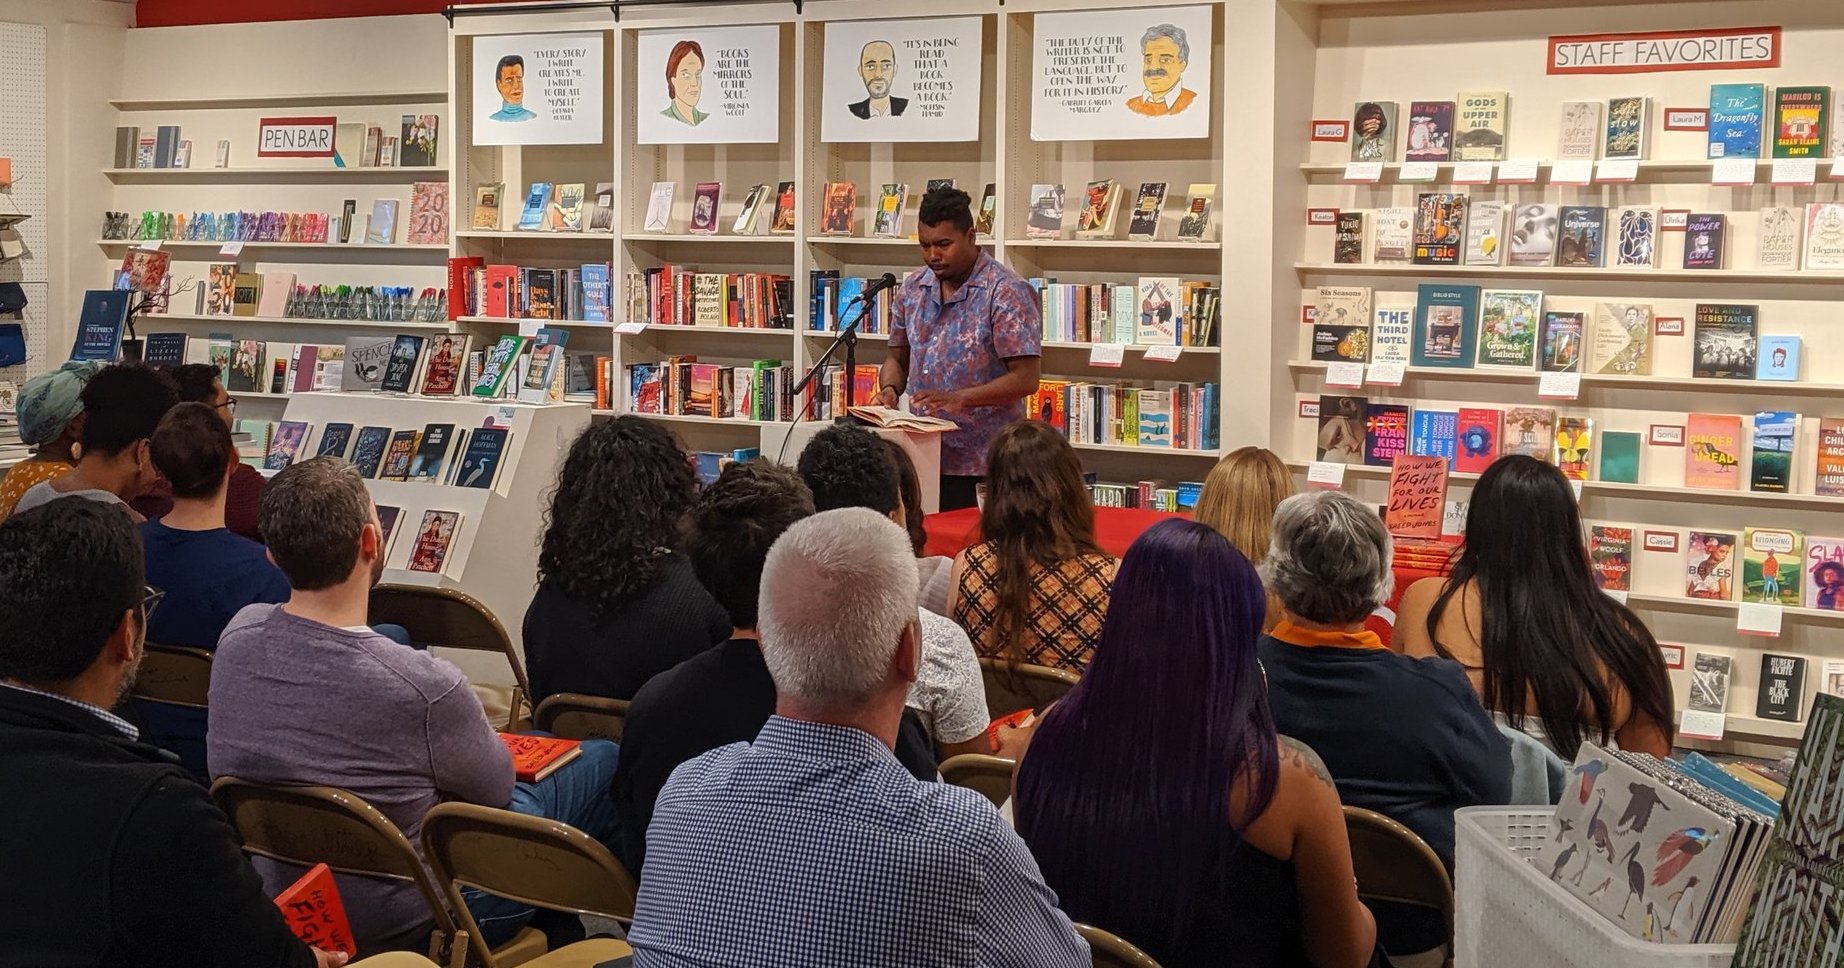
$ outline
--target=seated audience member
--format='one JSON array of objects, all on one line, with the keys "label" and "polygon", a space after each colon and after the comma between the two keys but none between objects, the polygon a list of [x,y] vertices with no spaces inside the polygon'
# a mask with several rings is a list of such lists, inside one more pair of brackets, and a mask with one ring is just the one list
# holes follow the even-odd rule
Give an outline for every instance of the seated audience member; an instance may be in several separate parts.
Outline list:
[{"label": "seated audience member", "polygon": [[[1280,600],[1284,615],[1258,649],[1268,680],[1269,702],[1277,729],[1316,750],[1334,778],[1343,803],[1388,815],[1418,834],[1451,869],[1453,859],[1453,812],[1459,807],[1509,803],[1511,792],[1510,745],[1482,708],[1457,663],[1441,658],[1411,659],[1391,651],[1363,623],[1392,590],[1391,540],[1376,512],[1341,492],[1316,490],[1286,499],[1275,515],[1270,553],[1259,569],[1269,590]],[[1445,926],[1438,914],[1423,908],[1377,906],[1382,946],[1398,955],[1426,951],[1445,942]]]},{"label": "seated audience member", "polygon": [[[258,527],[258,508],[261,493],[266,481],[261,472],[233,457],[232,472],[225,502],[225,527],[234,534],[259,543],[262,539]],[[177,386],[180,402],[200,402],[210,407],[227,428],[234,429],[237,401],[229,395],[222,383],[218,368],[208,364],[182,364],[169,371]],[[156,481],[147,493],[129,503],[149,520],[162,518],[172,508],[173,496],[169,482],[163,478]]]},{"label": "seated audience member", "polygon": [[16,397],[16,414],[21,442],[36,448],[33,455],[13,465],[0,480],[0,520],[9,515],[24,492],[37,484],[62,476],[71,470],[75,462],[74,450],[81,436],[82,414],[81,392],[86,382],[105,365],[95,361],[70,361],[52,372],[27,380]]},{"label": "seated audience member", "polygon": [[[379,809],[419,848],[422,817],[439,801],[463,801],[557,819],[605,841],[613,839],[613,811],[606,795],[617,752],[612,742],[584,741],[581,755],[539,783],[515,783],[511,759],[462,673],[445,660],[402,646],[366,628],[369,593],[382,569],[382,531],[365,483],[352,463],[328,456],[294,464],[267,483],[259,520],[271,555],[294,589],[285,605],[249,605],[225,628],[211,678],[208,758],[211,774],[267,784],[315,784],[346,789]],[[340,875],[339,888],[361,950],[425,949],[431,921],[423,896],[409,883]],[[532,917],[532,908],[469,890],[469,906],[491,947],[507,940]],[[257,864],[272,894],[299,877],[300,869],[265,860]]]},{"label": "seated audience member", "polygon": [[686,557],[673,549],[680,519],[693,501],[696,477],[684,451],[670,431],[646,418],[630,415],[592,424],[573,442],[559,474],[538,561],[539,586],[524,618],[523,638],[533,705],[554,693],[573,692],[629,701],[647,680],[729,638],[732,623],[697,579]]},{"label": "seated audience member", "polygon": [[793,470],[761,459],[727,466],[717,480],[701,492],[689,512],[683,549],[699,579],[728,613],[733,627],[730,639],[654,677],[635,694],[626,716],[613,791],[625,861],[632,871],[643,869],[646,832],[658,793],[678,765],[712,749],[753,739],[775,710],[775,686],[762,657],[757,629],[758,593],[763,563],[773,543],[789,525],[815,512],[810,492]]},{"label": "seated audience member", "polygon": [[[258,543],[231,533],[224,524],[227,486],[234,477],[233,467],[240,467],[230,432],[210,406],[196,402],[178,404],[163,417],[150,440],[152,462],[170,484],[173,508],[163,517],[139,525],[146,556],[147,582],[163,591],[162,607],[149,618],[148,641],[166,645],[215,650],[223,630],[243,607],[257,603],[281,604],[290,598],[289,583]],[[201,777],[206,776],[206,711],[157,703],[137,703],[139,717],[153,743],[176,753],[188,770]]]},{"label": "seated audience member", "polygon": [[81,455],[69,474],[32,486],[18,501],[15,510],[20,512],[67,495],[122,506],[137,522],[140,516],[128,508],[126,502],[147,490],[157,475],[148,456],[149,440],[160,418],[177,402],[174,386],[167,374],[139,363],[115,363],[100,370],[84,387],[81,394],[84,416],[80,441]]},{"label": "seated audience member", "polygon": [[631,940],[637,968],[660,966],[896,964],[921,968],[971,965],[1088,968],[1089,951],[1044,884],[1029,851],[984,797],[968,789],[916,780],[892,754],[908,690],[920,661],[916,617],[917,568],[905,533],[885,516],[858,507],[820,513],[791,525],[770,550],[760,581],[761,650],[778,692],[776,712],[751,744],[738,743],[705,753],[675,770],[655,805]]},{"label": "seated audience member", "polygon": [[239,848],[234,831],[203,788],[161,751],[138,741],[134,728],[106,711],[126,692],[141,658],[148,616],[159,599],[144,584],[141,545],[127,516],[94,502],[65,498],[0,522],[0,690],[0,788],[6,791],[5,823],[0,825],[0,963],[22,966],[81,965],[105,968],[327,968],[345,963],[345,955],[313,951],[295,939]]},{"label": "seated audience member", "polygon": [[[993,753],[984,733],[991,722],[980,665],[966,633],[951,620],[925,608],[919,612],[922,662],[906,703],[918,714],[933,751],[942,759],[965,752]],[[849,425],[837,425],[818,432],[800,455],[797,468],[813,494],[815,509],[822,512],[844,507],[864,507],[884,515],[902,527],[907,509],[900,496],[899,469],[893,464],[881,438],[866,429]],[[899,758],[909,762],[903,745],[898,745]],[[935,772],[930,768],[924,778],[934,778]]]},{"label": "seated audience member", "polygon": [[955,559],[948,613],[967,630],[979,654],[1013,663],[1049,666],[1079,673],[1086,667],[1101,632],[1116,562],[1095,543],[1093,503],[1074,449],[1060,434],[1043,422],[1022,419],[1004,427],[988,449],[985,499],[980,513],[981,542],[961,552]]},{"label": "seated audience member", "polygon": [[[1293,480],[1284,462],[1270,450],[1249,445],[1225,454],[1213,467],[1206,478],[1194,514],[1195,520],[1208,525],[1222,534],[1253,564],[1258,566],[1268,553],[1273,515],[1279,504],[1294,493]],[[1280,617],[1280,607],[1270,594],[1263,630],[1270,630]]]},{"label": "seated audience member", "polygon": [[1398,611],[1394,641],[1410,656],[1436,655],[1460,662],[1485,705],[1512,726],[1545,741],[1565,760],[1571,762],[1582,739],[1666,758],[1671,751],[1673,734],[1673,700],[1664,662],[1653,634],[1634,613],[1598,588],[1581,537],[1583,530],[1570,484],[1556,467],[1531,457],[1511,456],[1495,461],[1477,482],[1467,515],[1465,540],[1449,577],[1419,580],[1405,592]]},{"label": "seated audience member", "polygon": [[907,451],[892,439],[879,436],[897,472],[904,519],[900,522],[908,533],[917,558],[920,578],[919,605],[930,612],[946,617],[953,558],[945,556],[930,556],[925,553],[927,536],[924,526],[923,500],[919,475]]},{"label": "seated audience member", "polygon": [[1125,937],[1167,968],[1194,966],[1362,966],[1373,956],[1375,928],[1354,887],[1352,862],[1338,794],[1312,750],[1275,732],[1256,659],[1266,598],[1254,569],[1220,534],[1197,522],[1158,523],[1135,541],[1120,564],[1102,636],[1083,680],[1044,715],[1016,772],[1016,826],[1070,917]]}]

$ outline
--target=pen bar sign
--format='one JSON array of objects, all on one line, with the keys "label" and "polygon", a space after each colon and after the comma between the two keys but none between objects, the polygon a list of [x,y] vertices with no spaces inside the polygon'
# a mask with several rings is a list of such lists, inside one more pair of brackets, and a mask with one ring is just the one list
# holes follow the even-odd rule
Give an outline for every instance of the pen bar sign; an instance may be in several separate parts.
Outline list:
[{"label": "pen bar sign", "polygon": [[332,158],[335,152],[334,139],[337,118],[333,117],[260,118],[257,157],[268,158]]},{"label": "pen bar sign", "polygon": [[1547,74],[1612,74],[1779,67],[1781,59],[1781,30],[1780,26],[1697,30],[1550,36]]}]

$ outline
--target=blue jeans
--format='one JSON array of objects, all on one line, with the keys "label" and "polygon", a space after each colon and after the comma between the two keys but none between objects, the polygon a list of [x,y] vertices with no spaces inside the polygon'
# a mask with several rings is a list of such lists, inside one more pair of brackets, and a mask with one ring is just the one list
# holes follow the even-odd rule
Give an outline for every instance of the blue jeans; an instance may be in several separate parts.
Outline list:
[{"label": "blue jeans", "polygon": [[[517,782],[507,809],[523,814],[560,821],[582,831],[613,849],[618,840],[617,821],[609,791],[620,753],[617,744],[604,740],[583,740],[579,757],[538,783]],[[511,940],[536,914],[532,907],[469,887],[463,889],[463,899],[482,932],[482,942],[492,949]]]}]

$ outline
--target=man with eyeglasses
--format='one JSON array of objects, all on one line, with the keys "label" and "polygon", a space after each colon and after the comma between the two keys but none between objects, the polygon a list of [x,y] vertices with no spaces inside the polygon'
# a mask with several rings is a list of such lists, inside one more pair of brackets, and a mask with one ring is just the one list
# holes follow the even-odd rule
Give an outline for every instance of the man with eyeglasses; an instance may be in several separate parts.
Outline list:
[{"label": "man with eyeglasses", "polygon": [[0,522],[0,712],[0,790],[7,791],[6,823],[0,825],[0,857],[7,858],[0,882],[0,949],[7,964],[235,968],[338,968],[346,956],[311,949],[294,937],[238,846],[234,831],[204,789],[158,749],[139,741],[135,728],[108,711],[127,693],[144,652],[145,628],[161,594],[144,583],[141,542],[127,514],[101,502],[66,496]]},{"label": "man with eyeglasses", "polygon": [[[260,499],[266,480],[257,469],[234,459],[225,499],[225,525],[231,533],[259,543],[264,542],[257,523]],[[224,424],[234,432],[238,401],[226,391],[218,369],[208,364],[184,364],[171,369],[170,374],[177,385],[180,402],[201,402],[213,408]],[[173,508],[173,496],[167,481],[162,477],[146,496],[131,503],[135,509],[150,520],[162,518]]]}]

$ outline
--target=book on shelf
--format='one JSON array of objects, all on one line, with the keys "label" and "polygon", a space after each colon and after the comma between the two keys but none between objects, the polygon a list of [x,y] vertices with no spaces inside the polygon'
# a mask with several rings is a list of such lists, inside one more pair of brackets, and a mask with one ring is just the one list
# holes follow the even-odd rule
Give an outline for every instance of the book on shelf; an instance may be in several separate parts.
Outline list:
[{"label": "book on shelf", "polygon": [[1359,264],[1363,263],[1366,246],[1366,213],[1361,211],[1341,211],[1338,215],[1334,230],[1333,264]]},{"label": "book on shelf", "polygon": [[1685,434],[1685,487],[1696,489],[1734,491],[1739,489],[1742,423],[1739,415],[1693,413],[1687,415]]},{"label": "book on shelf", "polygon": [[341,952],[354,957],[359,951],[333,873],[326,863],[316,863],[292,884],[277,895],[274,901],[291,933],[309,947],[317,950]]},{"label": "book on shelf", "polygon": [[[1217,386],[1213,383],[1180,382],[1171,386],[1146,387],[1123,383],[1099,383],[1050,379],[1040,381],[1038,394],[1026,398],[1026,418],[1046,422],[1073,443],[1183,450],[1210,450],[1219,446]],[[1357,429],[1361,462],[1361,426]]]},{"label": "book on shelf", "polygon": [[1443,266],[1459,264],[1467,222],[1468,195],[1455,193],[1423,193],[1417,195],[1413,248],[1413,261],[1415,265]]},{"label": "book on shelf", "polygon": [[1599,206],[1563,206],[1559,212],[1559,234],[1556,247],[1556,264],[1563,267],[1578,268],[1600,268],[1604,263],[1607,220],[1607,209]]},{"label": "book on shelf", "polygon": [[[1367,287],[1339,286],[1320,286],[1316,292],[1313,332],[1314,359],[1368,361],[1368,334],[1372,313],[1372,290]],[[1330,355],[1321,355],[1322,350],[1340,350]]]},{"label": "book on shelf", "polygon": [[153,168],[168,169],[175,167],[174,160],[180,140],[180,128],[175,125],[161,125],[156,127],[155,150]]},{"label": "book on shelf", "polygon": [[452,543],[460,527],[462,517],[457,511],[427,510],[415,537],[415,541],[407,564],[409,570],[439,574],[443,572]]},{"label": "book on shelf", "polygon": [[1757,250],[1756,269],[1764,271],[1791,271],[1800,268],[1804,214],[1798,209],[1788,206],[1773,206],[1760,209],[1757,236]]},{"label": "book on shelf", "polygon": [[544,228],[549,231],[582,232],[586,187],[584,183],[557,183],[554,187],[554,195],[549,203],[546,214]]},{"label": "book on shelf", "polygon": [[1504,228],[1508,212],[1507,202],[1495,200],[1473,200],[1467,209],[1466,242],[1462,264],[1472,266],[1502,266],[1505,255]]},{"label": "book on shelf", "polygon": [[1408,453],[1410,426],[1410,409],[1409,405],[1371,402],[1365,408],[1363,463],[1370,466],[1391,466],[1395,459]]},{"label": "book on shelf", "polygon": [[377,125],[366,125],[364,143],[360,157],[360,167],[379,167],[379,153],[382,146],[383,133],[381,127]]},{"label": "book on shelf", "polygon": [[188,336],[182,332],[168,332],[164,333],[149,333],[144,338],[142,361],[151,366],[160,367],[171,367],[186,363]]},{"label": "book on shelf", "polygon": [[1445,458],[1434,455],[1405,454],[1398,454],[1392,461],[1388,482],[1388,497],[1384,513],[1385,526],[1390,534],[1399,538],[1420,539],[1439,539],[1447,485],[1448,463]]},{"label": "book on shelf", "polygon": [[766,184],[754,184],[747,192],[738,215],[732,225],[731,234],[742,235],[757,235],[761,211],[768,202],[770,195],[770,186]]},{"label": "book on shelf", "polygon": [[1316,361],[1368,363],[1370,343],[1370,328],[1366,321],[1346,321],[1339,323],[1314,323],[1311,334],[1311,358]]},{"label": "book on shelf", "polygon": [[168,277],[172,254],[164,250],[154,250],[136,247],[126,252],[118,270],[120,278],[115,288],[151,295],[161,292]]},{"label": "book on shelf", "polygon": [[1804,568],[1804,541],[1802,532],[1786,529],[1749,527],[1744,530],[1741,601],[1795,607],[1801,603],[1800,583]]},{"label": "book on shelf", "polygon": [[1758,83],[1711,84],[1707,129],[1707,158],[1712,159],[1740,158],[1752,159],[1761,157],[1765,103],[1765,86]]},{"label": "book on shelf", "polygon": [[372,425],[361,428],[354,440],[351,460],[362,477],[369,479],[376,478],[381,467],[383,458],[391,437],[391,428]]},{"label": "book on shelf", "polygon": [[1463,92],[1457,96],[1455,124],[1453,160],[1458,162],[1479,161],[1499,161],[1504,160],[1507,146],[1509,95],[1503,91]]},{"label": "book on shelf", "polygon": [[993,234],[994,221],[996,214],[996,183],[986,183],[981,196],[975,216],[975,226],[976,237],[992,238]]},{"label": "book on shelf", "polygon": [[1500,456],[1527,456],[1546,461],[1552,460],[1555,439],[1556,413],[1552,407],[1510,407],[1503,412]]},{"label": "book on shelf", "polygon": [[1603,103],[1598,101],[1571,101],[1562,103],[1556,160],[1593,160],[1597,158],[1605,132],[1602,119]]},{"label": "book on shelf", "polygon": [[396,225],[399,211],[399,203],[397,199],[378,199],[374,201],[363,242],[372,245],[396,245],[397,237]]},{"label": "book on shelf", "polygon": [[856,220],[856,185],[851,182],[828,182],[824,187],[819,224],[820,235],[847,237],[854,235]]},{"label": "book on shelf", "polygon": [[77,332],[69,358],[73,361],[100,361],[111,362],[119,358],[122,338],[133,297],[131,292],[119,290],[88,290],[84,294]]},{"label": "book on shelf", "polygon": [[1806,270],[1844,271],[1844,202],[1813,202],[1806,206],[1806,228],[1803,263]]},{"label": "book on shelf", "polygon": [[1411,350],[1411,360],[1415,366],[1465,368],[1473,365],[1475,354],[1474,334],[1481,289],[1476,286],[1454,286],[1424,283],[1418,286],[1418,296]]},{"label": "book on shelf", "polygon": [[1216,183],[1191,183],[1187,189],[1187,202],[1179,220],[1177,235],[1178,241],[1198,242],[1209,241],[1212,211],[1217,187]]},{"label": "book on shelf", "polygon": [[239,272],[234,279],[232,287],[232,316],[251,317],[256,316],[261,297],[263,282],[262,274],[251,272]]},{"label": "book on shelf", "polygon": [[455,424],[429,423],[417,438],[415,450],[409,462],[406,478],[413,481],[434,482],[440,479],[442,469],[455,435]]},{"label": "book on shelf", "polygon": [[300,456],[312,426],[305,421],[283,420],[277,423],[265,458],[264,469],[279,471],[291,466]]},{"label": "book on shelf", "polygon": [[1167,189],[1167,182],[1144,182],[1139,187],[1128,226],[1128,239],[1146,241],[1157,239],[1160,217]]},{"label": "book on shelf", "polygon": [[595,193],[589,205],[586,226],[587,230],[593,232],[614,232],[614,185],[610,182],[598,182],[595,186]]},{"label": "book on shelf", "polygon": [[1825,157],[1831,90],[1827,87],[1802,87],[1786,86],[1774,90],[1774,108],[1772,157],[1778,159],[1814,159]]},{"label": "book on shelf", "polygon": [[406,114],[401,116],[399,152],[398,158],[400,165],[408,167],[432,167],[437,165],[440,119],[438,114]]},{"label": "book on shelf", "polygon": [[775,201],[769,231],[774,234],[786,234],[794,232],[796,228],[795,197],[795,183],[791,181],[779,182],[776,188]]},{"label": "book on shelf", "polygon": [[1695,307],[1693,322],[1693,378],[1746,379],[1754,378],[1758,348],[1757,324],[1758,320],[1758,305],[1697,303]]},{"label": "book on shelf", "polygon": [[1518,204],[1513,210],[1508,259],[1509,265],[1524,267],[1545,267],[1555,264],[1559,226],[1559,214],[1556,206],[1542,203]]},{"label": "book on shelf", "polygon": [[1097,181],[1089,182],[1085,190],[1083,205],[1078,215],[1077,237],[1088,239],[1113,238],[1120,191],[1120,186],[1110,178]]},{"label": "book on shelf", "polygon": [[1378,264],[1409,264],[1412,259],[1416,209],[1412,207],[1387,207],[1375,209],[1371,213],[1372,242],[1371,261]]},{"label": "book on shelf", "polygon": [[1650,98],[1642,96],[1623,96],[1609,99],[1607,105],[1607,122],[1601,156],[1606,159],[1631,160],[1645,160],[1649,144]]},{"label": "book on shelf", "polygon": [[1064,187],[1059,184],[1039,184],[1031,185],[1025,231],[1027,239],[1057,239],[1061,237],[1064,213]]},{"label": "book on shelf", "polygon": [[1367,398],[1359,396],[1322,394],[1319,398],[1318,422],[1315,453],[1317,461],[1335,463],[1364,464],[1365,438],[1365,423],[1369,402]]},{"label": "book on shelf", "polygon": [[943,189],[952,189],[956,187],[956,180],[953,178],[929,178],[925,184],[925,193]]},{"label": "book on shelf", "polygon": [[406,241],[413,245],[446,245],[449,241],[449,187],[446,181],[415,182],[412,186],[410,216]]},{"label": "book on shelf", "polygon": [[224,384],[228,392],[256,393],[262,389],[263,365],[265,346],[261,341],[239,339],[232,343],[232,354]]},{"label": "book on shelf", "polygon": [[1135,334],[1134,343],[1142,345],[1171,345],[1180,343],[1179,335],[1184,329],[1182,290],[1182,282],[1174,277],[1141,277],[1138,282],[1139,320]]},{"label": "book on shelf", "polygon": [[1590,478],[1593,465],[1594,441],[1594,421],[1590,417],[1564,415],[1555,418],[1555,434],[1551,461],[1568,480],[1585,481]]},{"label": "book on shelf", "polygon": [[1658,239],[1660,228],[1660,210],[1655,206],[1624,206],[1613,210],[1610,217],[1614,236],[1612,251],[1615,267],[1658,268]]},{"label": "book on shelf", "polygon": [[1653,308],[1650,304],[1628,303],[1596,303],[1587,372],[1603,375],[1652,375]]},{"label": "book on shelf", "polygon": [[472,431],[467,441],[455,482],[459,487],[486,489],[493,487],[502,465],[510,432],[503,428],[479,428]]},{"label": "book on shelf", "polygon": [[692,234],[716,234],[718,230],[722,189],[722,182],[700,182],[695,185],[690,222],[687,231]]},{"label": "book on shelf", "polygon": [[1453,101],[1415,101],[1410,104],[1405,151],[1402,159],[1406,162],[1444,162],[1452,160],[1455,106]]},{"label": "book on shelf", "polygon": [[541,781],[581,755],[580,740],[501,732],[500,738],[511,755],[516,779],[521,782],[533,783]]},{"label": "book on shelf", "polygon": [[1539,291],[1517,290],[1484,290],[1481,294],[1476,366],[1484,368],[1505,368],[1529,370],[1535,365],[1537,336],[1542,316],[1543,293]]},{"label": "book on shelf", "polygon": [[383,460],[378,472],[378,479],[385,481],[407,481],[417,449],[420,435],[417,430],[406,429],[394,431],[384,452]]},{"label": "book on shelf", "polygon": [[1753,418],[1752,454],[1750,465],[1749,490],[1754,492],[1789,493],[1791,489],[1792,465],[1798,434],[1800,415],[1790,411],[1758,411]]},{"label": "book on shelf", "polygon": [[1586,313],[1573,311],[1546,310],[1542,317],[1537,368],[1541,372],[1581,372],[1582,352],[1586,335]]},{"label": "book on shelf", "polygon": [[155,137],[140,137],[136,143],[136,153],[133,167],[137,169],[149,169],[154,168],[156,141]]},{"label": "book on shelf", "polygon": [[[1840,924],[1844,924],[1844,895],[1839,892],[1837,871],[1844,866],[1844,846],[1835,835],[1835,781],[1844,768],[1844,742],[1839,724],[1844,720],[1844,701],[1833,695],[1820,695],[1813,700],[1809,722],[1784,787],[1779,824],[1770,833],[1760,861],[1747,883],[1751,889],[1736,891],[1737,902],[1750,907],[1740,929],[1733,964],[1736,968],[1769,968],[1776,965],[1833,961],[1840,944]],[[1826,806],[1827,777],[1833,801]],[[1804,697],[1795,691],[1794,704]]]},{"label": "book on shelf", "polygon": [[396,336],[359,335],[347,337],[345,341],[341,382],[339,389],[348,393],[380,390],[396,343]]},{"label": "book on shelf", "polygon": [[901,238],[903,234],[903,221],[908,195],[908,185],[904,183],[883,183],[873,217],[871,236],[877,238]]},{"label": "book on shelf", "polygon": [[1464,473],[1481,473],[1498,457],[1502,432],[1503,415],[1499,410],[1488,408],[1462,408],[1457,411],[1458,431],[1454,461],[1454,471]]},{"label": "book on shelf", "polygon": [[260,274],[260,288],[254,315],[270,318],[280,318],[288,315],[287,308],[289,299],[296,289],[296,273],[272,269]]},{"label": "book on shelf", "polygon": [[1804,607],[1828,611],[1844,611],[1844,537],[1809,536],[1806,536],[1802,602]]},{"label": "book on shelf", "polygon": [[1642,448],[1642,435],[1636,432],[1616,431],[1604,431],[1599,436],[1600,452],[1599,479],[1611,483],[1635,484],[1639,482],[1640,457]]},{"label": "book on shelf", "polygon": [[210,316],[228,316],[233,315],[235,281],[237,273],[237,265],[233,263],[213,263],[208,265],[205,287],[205,307],[203,315]]},{"label": "book on shelf", "polygon": [[1725,215],[1714,213],[1690,214],[1687,220],[1683,264],[1684,269],[1723,269],[1726,249],[1727,219]]},{"label": "book on shelf", "polygon": [[1411,346],[1414,331],[1415,305],[1400,294],[1388,294],[1377,297],[1369,339],[1369,362],[1408,365],[1411,359]]},{"label": "book on shelf", "polygon": [[656,181],[651,184],[648,203],[642,227],[643,231],[651,233],[663,233],[668,231],[671,217],[673,197],[676,189],[676,182],[666,181]]},{"label": "book on shelf", "polygon": [[458,393],[464,379],[465,362],[470,348],[471,337],[466,334],[445,334],[430,339],[418,392],[426,396],[453,396]]},{"label": "book on shelf", "polygon": [[395,337],[394,344],[386,364],[384,374],[378,388],[384,392],[405,393],[413,392],[415,380],[418,374],[424,351],[425,338],[413,335],[401,334]]},{"label": "book on shelf", "polygon": [[516,226],[518,231],[537,231],[545,229],[547,225],[547,216],[554,188],[553,184],[548,182],[533,182],[530,186]]},{"label": "book on shelf", "polygon": [[557,388],[569,335],[568,330],[542,326],[532,344],[530,360],[517,397],[521,402],[543,404],[561,398],[561,387]]},{"label": "book on shelf", "polygon": [[954,422],[875,405],[856,405],[846,411],[854,418],[879,428],[927,432],[950,432],[959,428]]},{"label": "book on shelf", "polygon": [[1397,137],[1398,104],[1393,101],[1360,101],[1354,107],[1350,138],[1350,160],[1354,162],[1394,162]]},{"label": "book on shelf", "polygon": [[526,350],[529,341],[525,336],[507,335],[502,337],[485,352],[481,374],[470,391],[470,395],[479,398],[493,399],[502,396],[520,355]]},{"label": "book on shelf", "polygon": [[1819,423],[1814,482],[1814,493],[1819,496],[1837,497],[1844,496],[1844,417],[1820,417]]},{"label": "book on shelf", "polygon": [[354,424],[343,422],[326,423],[316,448],[314,456],[319,457],[329,456],[345,459],[354,431]]},{"label": "book on shelf", "polygon": [[1597,586],[1605,591],[1630,591],[1633,533],[1633,528],[1597,524],[1590,527],[1589,554],[1592,573]]},{"label": "book on shelf", "polygon": [[135,155],[140,139],[140,129],[135,126],[118,126],[115,130],[115,144],[112,164],[112,168],[122,170],[136,168]]},{"label": "book on shelf", "polygon": [[398,531],[397,526],[402,517],[402,509],[396,506],[379,504],[375,506],[378,514],[381,532],[381,549],[379,555],[379,560],[388,560]]},{"label": "book on shelf", "polygon": [[[1416,408],[1412,415],[1410,453],[1415,456],[1440,458],[1443,467],[1451,470],[1457,452],[1459,431],[1457,412]],[[1445,476],[1441,484],[1445,488]]]}]

